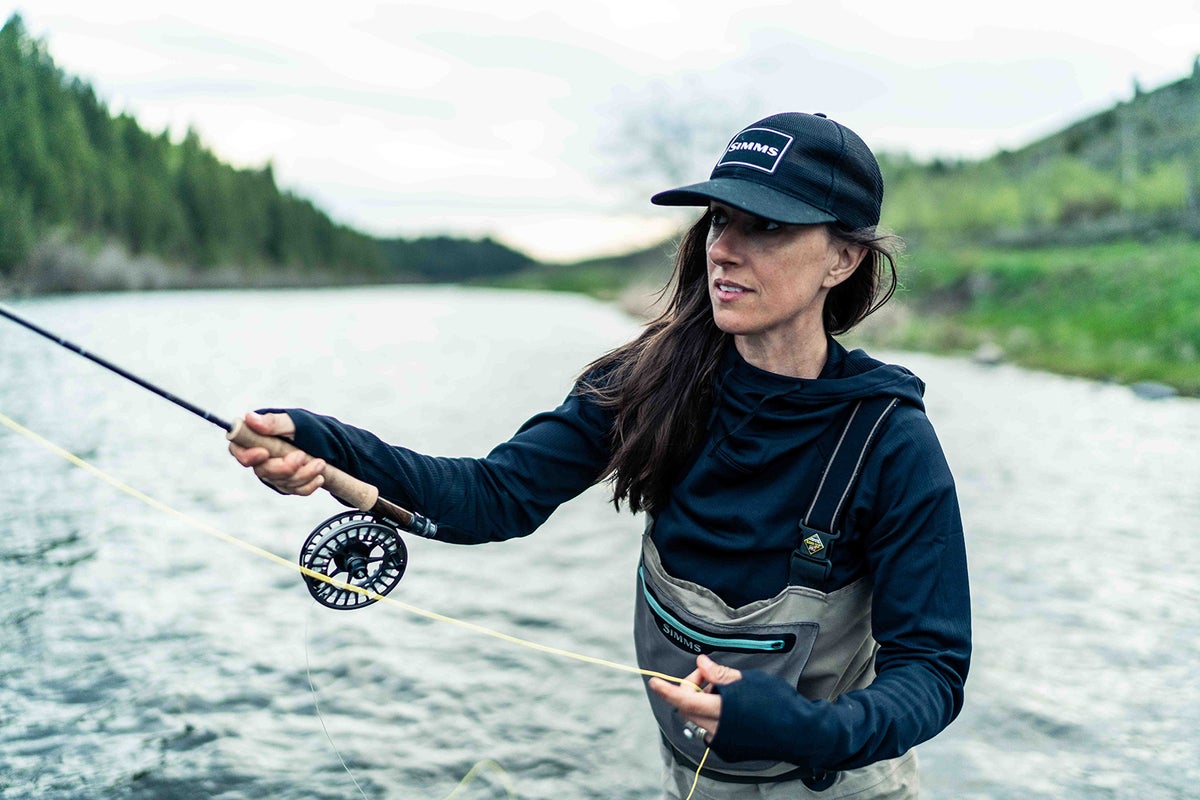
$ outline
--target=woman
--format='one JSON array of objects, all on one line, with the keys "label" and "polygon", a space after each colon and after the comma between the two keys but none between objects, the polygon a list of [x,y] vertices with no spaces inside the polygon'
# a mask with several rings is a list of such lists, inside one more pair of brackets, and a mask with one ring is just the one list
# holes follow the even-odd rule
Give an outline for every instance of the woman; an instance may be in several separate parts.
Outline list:
[{"label": "woman", "polygon": [[615,502],[647,513],[634,629],[640,667],[686,678],[692,686],[648,680],[648,697],[662,733],[665,797],[684,798],[703,761],[696,797],[914,798],[918,781],[912,747],[940,732],[960,711],[970,652],[970,615],[963,534],[952,477],[922,404],[923,383],[906,370],[845,349],[831,337],[847,331],[887,300],[896,283],[893,239],[877,232],[883,189],[877,161],[857,134],[822,115],[784,113],[758,121],[733,137],[707,181],[657,194],[653,203],[707,207],[680,244],[669,306],[637,339],[592,363],[560,408],[535,416],[484,459],[433,458],[384,443],[369,433],[299,409],[247,415],[247,425],[261,433],[291,437],[303,452],[275,460],[259,449],[230,448],[237,459],[281,491],[307,495],[318,488],[326,461],[375,485],[382,495],[439,521],[438,539],[469,544],[525,535],[537,528],[557,506],[603,478],[612,481]]}]

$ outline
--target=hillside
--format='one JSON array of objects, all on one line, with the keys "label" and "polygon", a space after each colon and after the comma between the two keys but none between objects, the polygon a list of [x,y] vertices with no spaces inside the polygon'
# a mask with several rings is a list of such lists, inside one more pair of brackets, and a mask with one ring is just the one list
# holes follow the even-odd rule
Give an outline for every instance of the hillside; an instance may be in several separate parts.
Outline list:
[{"label": "hillside", "polygon": [[[903,154],[879,153],[886,186],[883,226],[902,234],[916,250],[925,245],[1031,246],[1098,243],[1133,237],[1143,239],[1164,235],[1200,236],[1200,57],[1187,77],[1149,92],[1135,86],[1132,98],[1021,148],[973,161],[917,161]],[[671,251],[670,241],[623,256],[592,260],[567,267],[591,273],[661,273],[661,265],[648,263],[647,255]],[[570,284],[557,270],[542,267],[515,281],[536,284],[540,274],[547,284]]]},{"label": "hillside", "polygon": [[881,158],[887,188],[884,223],[917,241],[970,241],[1008,245],[1078,244],[1167,233],[1200,234],[1200,59],[1189,76],[1150,92],[1135,86],[1132,98],[1017,150],[1003,151],[982,161],[918,163],[896,156]]},{"label": "hillside", "polygon": [[[1200,58],[1187,76],[1151,91],[1136,86],[1129,99],[1024,147],[977,161],[920,162],[900,154],[880,155],[887,188],[883,222],[910,242],[895,303],[861,334],[886,345],[950,351],[986,350],[993,357],[1068,373],[1126,381],[1158,380],[1200,395],[1200,153]],[[277,286],[409,281],[480,281],[517,287],[589,292],[643,311],[668,276],[672,241],[624,255],[558,266],[541,264],[496,242],[437,237],[379,240],[333,221],[310,201],[278,188],[271,165],[238,170],[220,161],[192,131],[180,141],[144,130],[129,115],[112,115],[87,83],[64,74],[14,14],[0,33],[0,293],[226,286]]]},{"label": "hillside", "polygon": [[1130,99],[1022,148],[973,163],[901,168],[891,175],[886,221],[910,239],[899,306],[867,330],[879,343],[937,351],[966,352],[1052,371],[1126,383],[1161,382],[1189,395],[1200,395],[1200,58],[1188,76],[1149,92],[1136,86]]},{"label": "hillside", "polygon": [[380,241],[335,221],[305,198],[279,188],[270,163],[256,169],[236,169],[220,161],[192,130],[178,143],[166,133],[149,133],[127,114],[112,115],[88,84],[61,72],[41,42],[30,37],[19,15],[12,15],[0,30],[0,253],[0,291],[28,292],[245,285],[316,285],[405,280],[453,280],[474,274],[519,269],[533,260],[487,239],[480,242],[442,237]]},{"label": "hillside", "polygon": [[[1130,99],[1020,149],[977,161],[920,163],[901,155],[885,154],[880,157],[887,187],[883,223],[909,240],[908,252],[901,264],[901,289],[889,306],[851,338],[872,345],[963,353],[1066,373],[1122,382],[1162,382],[1188,394],[1200,394],[1200,69],[1199,61],[1188,76],[1151,92],[1136,89]],[[645,310],[666,278],[672,246],[669,241],[648,250],[559,269],[534,268],[502,281],[505,286],[586,291],[603,298],[621,297],[628,308]]]}]

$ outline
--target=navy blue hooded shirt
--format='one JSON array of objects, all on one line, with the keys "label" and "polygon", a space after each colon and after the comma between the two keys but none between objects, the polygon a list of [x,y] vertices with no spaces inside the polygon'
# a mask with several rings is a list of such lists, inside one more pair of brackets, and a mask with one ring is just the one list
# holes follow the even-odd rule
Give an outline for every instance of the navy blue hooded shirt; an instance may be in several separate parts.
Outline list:
[{"label": "navy blue hooded shirt", "polygon": [[[858,399],[881,395],[900,399],[866,461],[845,515],[826,592],[867,576],[873,581],[872,629],[879,646],[874,683],[831,702],[807,700],[782,680],[754,672],[720,689],[724,705],[713,749],[725,759],[776,759],[828,769],[849,769],[899,755],[942,730],[960,711],[970,652],[970,610],[963,533],[952,476],[923,405],[923,382],[902,367],[884,364],[859,351],[848,352],[831,338],[827,363],[817,379],[797,379],[766,372],[745,362],[730,343],[722,357],[708,437],[654,519],[653,539],[669,574],[708,587],[732,607],[775,596],[787,585],[791,552],[797,547],[797,527],[828,458],[829,431]],[[299,409],[286,409],[295,422],[298,447],[378,487],[383,496],[440,522],[438,540],[469,544],[530,534],[559,506],[596,482],[607,463],[612,415],[576,388],[557,409],[536,415],[484,459],[432,457],[386,444],[369,432]]]}]

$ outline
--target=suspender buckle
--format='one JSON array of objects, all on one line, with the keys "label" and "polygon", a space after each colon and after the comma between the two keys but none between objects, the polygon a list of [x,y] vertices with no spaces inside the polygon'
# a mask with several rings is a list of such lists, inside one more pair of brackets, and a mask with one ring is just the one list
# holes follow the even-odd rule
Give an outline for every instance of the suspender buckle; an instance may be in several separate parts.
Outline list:
[{"label": "suspender buckle", "polygon": [[890,413],[898,403],[898,397],[874,396],[857,401],[850,410],[843,428],[831,427],[831,433],[840,433],[817,487],[813,500],[799,525],[800,543],[791,556],[789,585],[806,586],[824,591],[832,570],[830,552],[842,529],[842,519],[846,510],[846,502],[855,487],[865,461],[877,434]]},{"label": "suspender buckle", "polygon": [[807,586],[813,588],[822,589],[828,579],[832,569],[832,563],[828,553],[839,535],[830,533],[799,523],[800,544],[791,555],[789,585]]}]

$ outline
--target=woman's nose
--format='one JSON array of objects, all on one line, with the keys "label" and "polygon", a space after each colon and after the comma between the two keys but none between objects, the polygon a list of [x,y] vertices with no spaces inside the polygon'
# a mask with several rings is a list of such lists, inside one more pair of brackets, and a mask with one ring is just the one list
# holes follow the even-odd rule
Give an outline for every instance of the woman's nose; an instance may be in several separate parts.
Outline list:
[{"label": "woman's nose", "polygon": [[709,241],[707,252],[710,260],[717,264],[729,264],[738,261],[740,251],[739,244],[740,238],[733,224],[727,224]]}]

